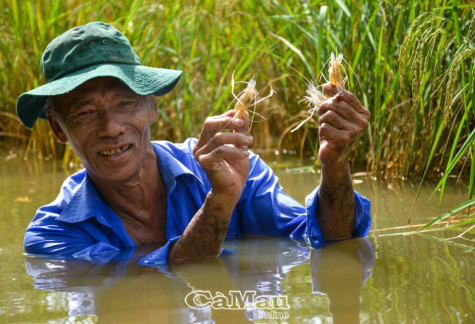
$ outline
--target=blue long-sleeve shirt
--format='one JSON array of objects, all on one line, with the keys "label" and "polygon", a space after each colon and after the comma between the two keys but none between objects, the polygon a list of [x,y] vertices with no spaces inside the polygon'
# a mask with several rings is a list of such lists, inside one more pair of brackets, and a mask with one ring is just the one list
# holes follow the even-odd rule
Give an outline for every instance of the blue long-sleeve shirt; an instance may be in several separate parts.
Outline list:
[{"label": "blue long-sleeve shirt", "polygon": [[[51,203],[40,208],[25,233],[24,245],[26,253],[58,258],[76,258],[98,262],[106,261],[123,249],[136,246],[117,214],[101,197],[84,169],[66,179],[57,198]],[[257,155],[250,153],[250,169],[245,188],[230,220],[227,237],[240,236],[244,233],[248,233],[290,237],[295,239],[302,238],[317,248],[326,245],[316,219],[318,188],[306,197],[306,208],[284,193],[272,171]],[[152,142],[157,157],[157,161],[165,186],[167,198],[167,218],[166,231],[168,242],[142,259],[138,264],[156,266],[167,262],[170,247],[178,240],[192,218],[202,205],[211,187],[204,171],[194,157],[192,151],[197,139],[189,139],[180,145],[164,141]],[[356,206],[356,217],[353,236],[367,236],[371,222],[369,200],[355,192]]]}]

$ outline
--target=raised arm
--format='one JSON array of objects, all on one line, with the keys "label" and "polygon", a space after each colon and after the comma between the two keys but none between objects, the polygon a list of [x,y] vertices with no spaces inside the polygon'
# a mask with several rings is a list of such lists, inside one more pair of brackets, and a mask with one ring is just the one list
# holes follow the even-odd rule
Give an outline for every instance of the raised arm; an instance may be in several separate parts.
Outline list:
[{"label": "raised arm", "polygon": [[206,198],[203,205],[194,216],[179,239],[170,250],[169,257],[169,262],[180,262],[215,257],[219,256],[228,228],[232,213],[243,191],[249,171],[249,157],[248,146],[252,144],[253,138],[247,131],[249,122],[247,113],[243,119],[234,118],[231,111],[222,115],[206,119],[201,135],[194,149],[194,154],[205,172],[212,188]]},{"label": "raised arm", "polygon": [[355,142],[368,127],[370,118],[370,113],[356,98],[353,94],[342,88],[338,88],[326,83],[323,89],[330,96],[338,95],[322,104],[317,112],[320,117],[318,122],[320,126],[319,133],[319,150],[318,154],[322,167],[321,183],[318,195],[318,222],[324,239],[328,241],[351,238],[355,223],[355,196],[352,185],[348,161],[349,154]]}]

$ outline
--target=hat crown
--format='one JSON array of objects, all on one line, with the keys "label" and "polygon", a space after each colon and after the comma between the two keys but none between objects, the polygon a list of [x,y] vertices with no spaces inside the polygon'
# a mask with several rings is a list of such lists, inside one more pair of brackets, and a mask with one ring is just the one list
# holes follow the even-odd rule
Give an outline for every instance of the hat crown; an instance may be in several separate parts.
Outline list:
[{"label": "hat crown", "polygon": [[66,75],[92,65],[103,64],[116,64],[141,65],[140,60],[133,50],[127,38],[119,31],[111,25],[101,22],[93,22],[88,24],[70,29],[49,43],[41,58],[41,67],[46,81],[49,82],[56,80]]}]

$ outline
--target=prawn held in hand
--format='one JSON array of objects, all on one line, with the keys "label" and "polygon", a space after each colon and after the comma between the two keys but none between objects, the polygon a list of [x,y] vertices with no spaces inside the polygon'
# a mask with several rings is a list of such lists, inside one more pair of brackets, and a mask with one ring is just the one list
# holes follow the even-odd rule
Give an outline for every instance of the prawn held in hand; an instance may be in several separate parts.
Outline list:
[{"label": "prawn held in hand", "polygon": [[329,73],[329,80],[331,84],[338,87],[343,85],[344,81],[344,78],[341,71],[341,63],[343,58],[343,54],[341,53],[336,57],[334,53],[332,51],[331,55]]},{"label": "prawn held in hand", "polygon": [[235,117],[241,119],[246,111],[247,111],[249,107],[255,99],[258,93],[255,87],[256,83],[255,79],[251,79],[248,83],[248,85],[244,91],[243,90],[241,94],[237,100],[237,101],[234,107]]},{"label": "prawn held in hand", "polygon": [[[245,113],[250,106],[255,106],[262,101],[267,99],[271,97],[275,92],[270,84],[270,91],[269,95],[261,99],[257,100],[259,93],[256,89],[256,82],[253,78],[248,82],[234,82],[234,72],[232,78],[232,93],[234,97],[237,101],[234,107],[235,118],[242,119]],[[235,83],[243,83],[248,84],[246,88],[236,96],[234,93],[234,87]],[[253,113],[259,115],[255,111]]]},{"label": "prawn held in hand", "polygon": [[[328,99],[319,89],[314,83],[309,83],[307,91],[308,96],[305,96],[301,101],[306,101],[311,108],[309,110],[310,116],[298,124],[295,128],[290,131],[293,132],[298,129],[310,119],[311,119],[316,111],[321,105],[324,101]],[[329,73],[329,80],[331,84],[339,88],[344,86],[345,79],[342,74],[341,67],[341,63],[343,59],[343,54],[341,53],[337,56],[333,53],[331,53]]]}]

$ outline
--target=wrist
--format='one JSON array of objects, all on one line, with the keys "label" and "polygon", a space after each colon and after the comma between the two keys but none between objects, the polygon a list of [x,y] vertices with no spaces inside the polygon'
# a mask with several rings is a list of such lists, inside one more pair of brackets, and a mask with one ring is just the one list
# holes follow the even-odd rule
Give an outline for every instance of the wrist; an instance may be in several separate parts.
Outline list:
[{"label": "wrist", "polygon": [[215,190],[211,189],[206,198],[204,205],[203,204],[204,209],[208,210],[213,211],[213,214],[226,215],[231,215],[238,201],[239,201],[240,195],[217,192]]},{"label": "wrist", "polygon": [[322,164],[321,173],[321,185],[341,185],[342,183],[351,182],[350,170],[349,163],[345,161],[341,163],[330,165],[326,165]]}]

